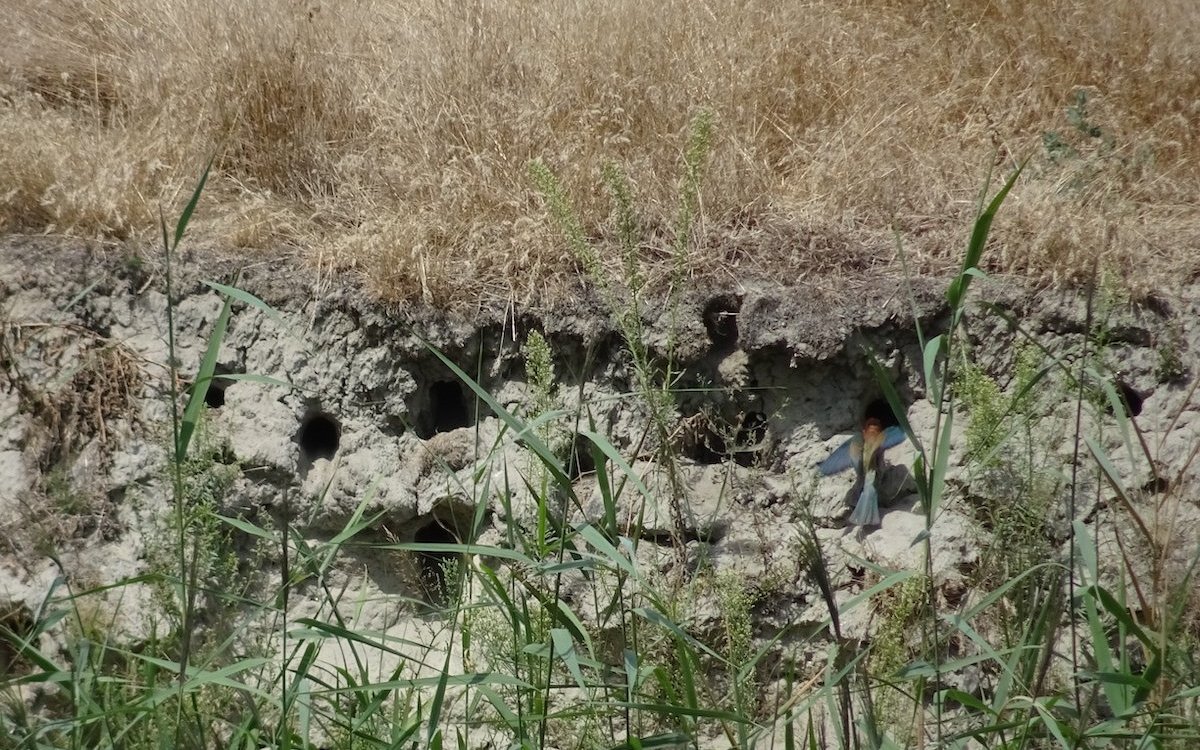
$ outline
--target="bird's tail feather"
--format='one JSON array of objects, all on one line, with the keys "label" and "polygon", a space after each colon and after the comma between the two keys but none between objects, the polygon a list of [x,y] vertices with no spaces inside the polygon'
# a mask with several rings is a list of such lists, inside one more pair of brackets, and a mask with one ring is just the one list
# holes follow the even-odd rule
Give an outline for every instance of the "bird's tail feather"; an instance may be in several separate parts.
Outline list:
[{"label": "bird's tail feather", "polygon": [[868,472],[856,506],[849,519],[850,524],[861,526],[877,526],[881,523],[878,505],[878,494],[876,489],[874,472]]}]

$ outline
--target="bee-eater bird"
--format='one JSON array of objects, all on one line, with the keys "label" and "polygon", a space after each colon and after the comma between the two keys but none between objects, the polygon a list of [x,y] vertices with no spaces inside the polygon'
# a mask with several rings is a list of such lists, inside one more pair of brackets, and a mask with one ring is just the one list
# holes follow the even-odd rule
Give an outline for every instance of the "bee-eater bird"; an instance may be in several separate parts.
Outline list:
[{"label": "bee-eater bird", "polygon": [[880,516],[878,507],[877,472],[881,468],[884,451],[902,442],[906,436],[901,428],[893,425],[885,429],[879,419],[872,417],[865,420],[861,433],[850,438],[818,465],[818,470],[826,476],[838,473],[851,467],[855,468],[857,476],[855,488],[861,488],[856,506],[848,519],[851,524],[861,526],[876,526],[880,524]]}]

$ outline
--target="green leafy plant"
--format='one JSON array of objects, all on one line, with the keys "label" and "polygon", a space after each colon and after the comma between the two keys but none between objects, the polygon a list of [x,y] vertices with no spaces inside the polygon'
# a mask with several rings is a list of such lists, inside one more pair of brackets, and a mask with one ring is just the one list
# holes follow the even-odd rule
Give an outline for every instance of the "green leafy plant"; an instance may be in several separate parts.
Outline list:
[{"label": "green leafy plant", "polygon": [[1189,369],[1184,361],[1183,352],[1186,346],[1185,340],[1178,324],[1172,324],[1156,343],[1156,351],[1158,359],[1155,370],[1156,377],[1160,383],[1177,383],[1186,379]]},{"label": "green leafy plant", "polygon": [[[920,658],[903,671],[903,680],[913,682],[912,690],[915,695],[923,695],[927,684],[939,685],[943,672],[951,671],[943,660],[948,634],[941,629],[933,565],[932,528],[945,502],[956,398],[952,365],[957,359],[958,334],[968,310],[968,293],[973,281],[984,276],[981,264],[992,223],[1021,172],[1018,167],[993,198],[981,207],[970,237],[959,273],[950,283],[946,293],[949,321],[945,331],[928,337],[915,315],[914,322],[922,357],[922,373],[927,397],[936,411],[933,432],[926,439],[914,432],[905,415],[905,408],[886,369],[872,358],[876,379],[900,425],[917,452],[912,468],[925,520],[925,529],[913,542],[922,546],[930,612],[921,622]],[[933,730],[940,743],[943,729],[942,700],[935,700]],[[917,726],[918,736],[923,736],[925,728]]]},{"label": "green leafy plant", "polygon": [[530,165],[531,177],[586,277],[593,283],[613,317],[632,361],[635,385],[648,413],[648,428],[653,438],[658,463],[666,469],[668,485],[667,499],[677,546],[681,546],[689,514],[672,445],[672,433],[678,418],[674,390],[678,374],[675,363],[678,307],[693,233],[699,217],[699,194],[704,165],[711,144],[712,116],[706,112],[695,117],[689,129],[679,189],[678,212],[671,239],[672,275],[668,282],[665,305],[669,320],[666,349],[654,357],[647,347],[645,332],[646,279],[640,267],[642,237],[629,179],[615,163],[607,163],[603,171],[604,183],[612,199],[621,273],[618,277],[589,240],[559,181],[545,164],[537,160]]}]

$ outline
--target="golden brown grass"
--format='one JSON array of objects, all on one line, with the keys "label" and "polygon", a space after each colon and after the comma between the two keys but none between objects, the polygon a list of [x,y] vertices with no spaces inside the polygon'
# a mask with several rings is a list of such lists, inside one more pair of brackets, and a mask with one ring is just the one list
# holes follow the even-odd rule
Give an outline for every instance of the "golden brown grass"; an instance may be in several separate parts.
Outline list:
[{"label": "golden brown grass", "polygon": [[1088,272],[1094,258],[1142,288],[1192,278],[1200,245],[1200,6],[1191,0],[1138,4],[1112,0],[816,0],[806,4],[752,0],[573,2],[569,0],[371,0],[333,4],[276,0],[195,4],[174,0],[6,0],[0,52],[0,230],[44,231],[137,240],[149,234],[160,204],[177,205],[211,153],[218,169],[197,228],[213,241],[249,248],[298,247],[322,273],[356,271],[383,297],[451,303],[488,298],[552,299],[570,289],[579,275],[529,183],[527,163],[541,157],[562,177],[591,232],[606,237],[609,207],[599,176],[606,159],[622,163],[636,187],[648,232],[646,263],[662,263],[676,206],[679,158],[689,118],[702,108],[714,112],[716,129],[690,271],[697,276],[796,278],[894,263],[893,227],[900,231],[920,270],[936,271],[957,259],[986,168],[1033,156],[997,230],[993,267],[1064,282]]}]

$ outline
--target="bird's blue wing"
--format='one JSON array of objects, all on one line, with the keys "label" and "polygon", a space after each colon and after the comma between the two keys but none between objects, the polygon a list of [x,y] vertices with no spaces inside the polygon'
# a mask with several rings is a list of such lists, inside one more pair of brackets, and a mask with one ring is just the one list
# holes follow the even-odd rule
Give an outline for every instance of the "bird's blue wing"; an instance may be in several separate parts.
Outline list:
[{"label": "bird's blue wing", "polygon": [[902,443],[906,439],[906,435],[902,428],[896,425],[892,425],[885,429],[883,434],[884,436],[882,446],[885,449],[893,447]]},{"label": "bird's blue wing", "polygon": [[822,474],[827,476],[847,470],[861,461],[861,443],[856,441],[853,436],[847,440],[828,457],[818,464],[818,469]]}]

